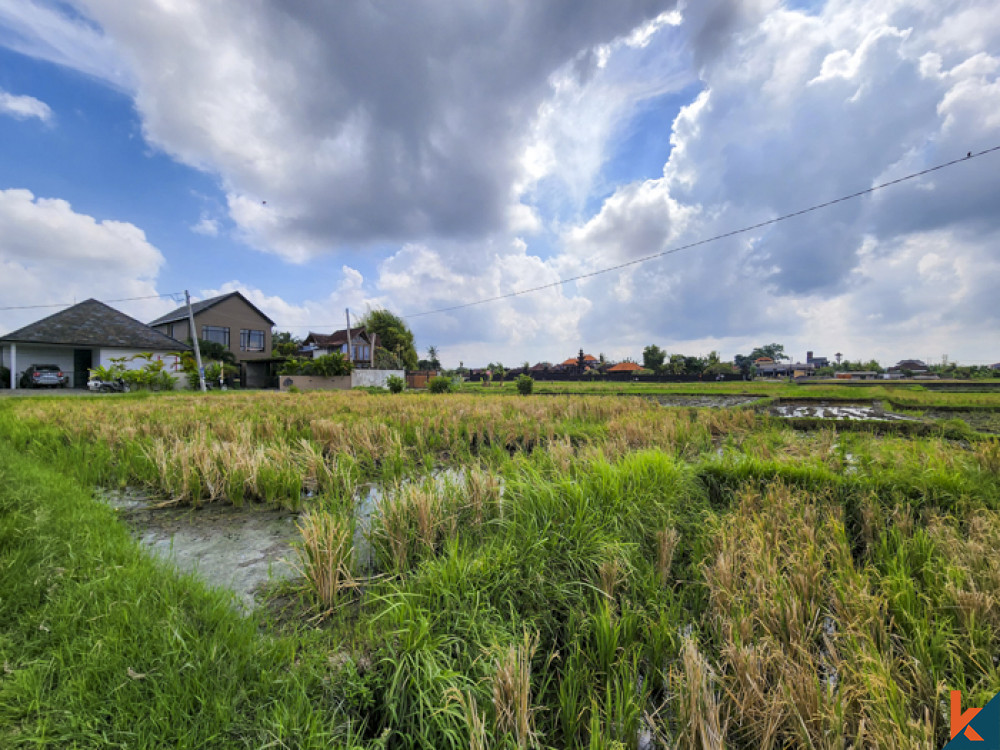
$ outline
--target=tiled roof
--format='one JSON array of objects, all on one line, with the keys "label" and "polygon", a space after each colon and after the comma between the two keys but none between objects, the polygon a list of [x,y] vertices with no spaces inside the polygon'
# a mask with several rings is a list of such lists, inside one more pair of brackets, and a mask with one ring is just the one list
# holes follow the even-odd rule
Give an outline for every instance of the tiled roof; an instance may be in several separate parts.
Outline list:
[{"label": "tiled roof", "polygon": [[17,343],[73,345],[78,346],[103,346],[143,350],[164,351],[190,350],[189,346],[167,336],[95,299],[89,299],[4,336],[0,341]]},{"label": "tiled roof", "polygon": [[[571,357],[560,364],[565,365],[574,365],[578,364],[578,357]],[[585,353],[584,358],[584,362],[598,362],[597,358]]]},{"label": "tiled roof", "polygon": [[[310,332],[303,341],[303,345],[312,344],[322,348],[327,348],[347,343],[347,329],[342,329],[329,334],[322,334]],[[363,340],[370,343],[368,334],[363,327],[351,328],[351,341]]]},{"label": "tiled roof", "polygon": [[[247,299],[239,292],[232,292],[227,294],[191,303],[191,312],[196,316],[200,313],[232,297],[237,297],[267,321],[270,325],[275,326],[274,322]],[[183,305],[172,312],[153,321],[148,325],[155,326],[187,319],[188,315],[187,305]]]},{"label": "tiled roof", "polygon": [[609,368],[607,372],[626,372],[644,369],[641,366],[633,362],[626,361],[615,365]]}]

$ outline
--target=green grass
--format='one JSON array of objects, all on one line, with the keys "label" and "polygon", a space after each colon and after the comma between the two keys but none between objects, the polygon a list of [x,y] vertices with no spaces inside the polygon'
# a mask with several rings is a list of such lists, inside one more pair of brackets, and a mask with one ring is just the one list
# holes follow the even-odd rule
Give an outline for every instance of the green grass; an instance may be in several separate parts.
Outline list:
[{"label": "green grass", "polygon": [[[672,747],[786,747],[939,747],[948,739],[948,689],[961,689],[967,705],[982,705],[1000,689],[1000,565],[1000,441],[971,434],[964,422],[930,427],[928,434],[790,428],[788,423],[746,410],[664,409],[644,399],[357,395],[158,396],[144,400],[0,405],[0,657],[9,667],[0,678],[0,746],[104,747],[335,746],[426,748],[501,747],[635,747],[640,726]],[[81,487],[136,485],[202,502],[254,497],[310,509],[306,553],[314,581],[295,583],[280,622],[236,616],[226,598],[147,559],[110,512]],[[383,499],[372,519],[375,574],[348,573],[353,551],[345,548],[353,488],[371,477],[383,481]],[[149,454],[153,445],[167,446],[161,470]]]},{"label": "green grass", "polygon": [[228,595],[207,589],[192,576],[179,576],[143,554],[114,515],[69,478],[5,449],[0,452],[0,562],[0,746],[7,748],[201,748],[286,746],[322,748],[350,743],[350,718],[325,653],[335,645],[317,631],[283,636],[261,632],[259,619],[238,616]]}]

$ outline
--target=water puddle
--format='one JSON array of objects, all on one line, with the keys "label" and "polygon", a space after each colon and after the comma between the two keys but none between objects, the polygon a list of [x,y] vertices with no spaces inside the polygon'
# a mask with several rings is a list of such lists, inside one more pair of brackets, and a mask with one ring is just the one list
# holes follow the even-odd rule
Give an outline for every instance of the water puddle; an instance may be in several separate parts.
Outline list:
[{"label": "water puddle", "polygon": [[196,509],[189,507],[156,507],[156,501],[133,492],[100,494],[100,498],[115,508],[136,539],[156,557],[170,563],[183,572],[194,572],[214,587],[225,588],[235,593],[237,600],[248,612],[260,604],[256,595],[265,583],[294,578],[298,573],[292,563],[296,559],[292,544],[300,538],[296,526],[297,514],[284,510],[238,508],[227,504],[214,503]]},{"label": "water puddle", "polygon": [[[259,606],[258,594],[265,584],[299,577],[295,544],[302,539],[296,526],[301,514],[285,510],[260,507],[242,508],[223,503],[213,503],[194,508],[187,506],[161,506],[158,501],[132,490],[122,492],[97,491],[98,498],[115,508],[136,539],[156,557],[173,565],[180,571],[195,573],[212,586],[231,590],[247,612]],[[390,487],[369,483],[359,488],[354,498],[355,525],[353,539],[356,570],[363,575],[375,572],[375,555],[370,539],[373,518]],[[465,469],[438,469],[427,477],[418,477],[406,482],[420,483],[432,479],[441,490],[448,485],[463,485],[466,480]]]},{"label": "water puddle", "polygon": [[731,408],[751,405],[761,399],[759,395],[668,395],[652,396],[661,406],[672,407],[719,408]]},{"label": "water puddle", "polygon": [[867,402],[853,403],[816,401],[801,403],[780,403],[770,407],[769,412],[776,416],[786,418],[810,418],[834,420],[897,421],[913,421],[912,417],[885,411],[880,402]]}]

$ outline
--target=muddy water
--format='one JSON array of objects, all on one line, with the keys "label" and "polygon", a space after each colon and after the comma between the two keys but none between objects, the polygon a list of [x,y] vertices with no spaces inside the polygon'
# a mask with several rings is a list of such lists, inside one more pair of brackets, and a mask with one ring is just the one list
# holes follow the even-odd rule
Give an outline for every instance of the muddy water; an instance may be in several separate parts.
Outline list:
[{"label": "muddy water", "polygon": [[133,534],[154,556],[173,564],[181,571],[196,573],[212,586],[230,589],[244,609],[250,610],[258,606],[257,594],[264,583],[291,578],[298,574],[292,563],[296,558],[292,544],[299,537],[296,527],[297,514],[282,510],[242,509],[219,503],[198,508],[156,508],[150,499],[131,493],[107,493],[102,498],[114,507]]},{"label": "muddy water", "polygon": [[[294,545],[301,538],[296,526],[300,514],[284,510],[256,508],[239,508],[223,503],[206,504],[196,509],[189,507],[157,507],[157,502],[138,493],[127,492],[99,492],[98,497],[115,508],[136,539],[155,556],[172,564],[182,571],[196,573],[210,585],[232,591],[244,609],[251,610],[258,606],[260,589],[267,583],[294,578],[301,574],[295,566],[297,555]],[[386,490],[379,485],[371,484],[360,488],[354,499],[355,515],[354,542],[357,571],[362,574],[373,573],[375,566],[374,553],[369,538],[373,518]],[[443,469],[431,473],[438,485],[464,482],[464,470]]]}]

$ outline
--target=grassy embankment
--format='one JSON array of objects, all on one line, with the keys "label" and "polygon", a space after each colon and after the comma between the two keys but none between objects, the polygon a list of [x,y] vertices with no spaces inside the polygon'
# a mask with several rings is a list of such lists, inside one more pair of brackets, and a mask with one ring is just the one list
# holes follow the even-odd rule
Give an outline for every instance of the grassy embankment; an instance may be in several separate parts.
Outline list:
[{"label": "grassy embankment", "polygon": [[[379,396],[351,394],[265,395],[22,402],[0,410],[0,435],[28,457],[18,460],[21,491],[3,495],[10,516],[24,519],[2,548],[76,550],[79,533],[129,559],[120,573],[105,576],[107,587],[122,586],[78,622],[112,613],[153,590],[195,592],[155,614],[188,618],[207,595],[188,579],[136,583],[160,571],[140,557],[107,513],[64,480],[27,466],[34,456],[87,483],[132,484],[183,502],[266,500],[309,509],[302,522],[306,569],[300,618],[325,612],[317,627],[279,636],[265,629],[261,644],[219,613],[241,635],[232,642],[200,630],[197,647],[231,649],[239,655],[297,641],[296,669],[267,709],[297,717],[253,726],[241,739],[272,725],[321,727],[313,711],[338,708],[366,743],[406,747],[634,747],[641,730],[670,747],[939,747],[947,737],[947,689],[962,689],[966,705],[981,705],[1000,689],[1000,566],[991,552],[1000,544],[1000,446],[997,441],[797,432],[750,410],[663,409],[642,400]],[[67,715],[122,744],[135,731],[150,739],[160,726],[133,707],[128,724],[107,713],[107,685],[63,691],[58,684],[12,693],[4,680],[0,702],[24,736],[42,731],[43,719],[71,729]],[[108,669],[126,672],[124,691],[153,685],[128,677],[126,662],[141,653],[156,673],[204,664],[208,651],[177,657],[173,636],[145,639],[155,623],[136,614],[115,632],[124,656]],[[29,602],[3,624],[4,647],[37,638],[29,663],[91,653],[100,638],[74,627],[60,641],[67,656],[31,628],[46,618],[45,602]],[[391,483],[373,519],[376,577],[365,579],[354,558],[352,509],[359,483],[373,477]],[[38,544],[24,540],[40,522],[38,503],[55,508],[70,494],[74,510]],[[42,579],[46,561],[24,556],[8,567],[23,580]],[[331,682],[317,681],[331,642],[340,645],[343,666]],[[419,478],[443,464],[463,469],[448,480]],[[209,682],[178,687],[188,700],[206,697]],[[168,738],[189,730],[185,711],[177,710]],[[287,746],[308,745],[309,733],[285,739]],[[46,482],[58,484],[55,496],[37,492]]]}]

